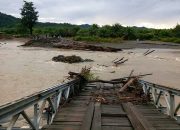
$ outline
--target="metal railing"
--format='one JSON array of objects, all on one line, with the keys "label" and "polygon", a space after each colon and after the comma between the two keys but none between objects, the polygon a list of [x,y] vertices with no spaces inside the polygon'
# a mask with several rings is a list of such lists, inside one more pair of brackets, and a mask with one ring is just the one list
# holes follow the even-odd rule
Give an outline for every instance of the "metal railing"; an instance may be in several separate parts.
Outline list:
[{"label": "metal railing", "polygon": [[[171,88],[165,86],[159,85],[142,80],[139,80],[139,81],[143,88],[145,94],[149,94],[148,93],[152,95],[153,102],[156,107],[173,118],[175,118],[180,124],[180,115],[178,115],[178,112],[180,112],[180,102],[176,101],[175,102],[175,98],[179,98],[180,101],[180,91],[179,89]],[[164,102],[166,103],[163,103]]]},{"label": "metal railing", "polygon": [[[40,122],[42,118],[43,112],[45,109],[47,113],[47,124],[51,124],[55,115],[59,108],[61,101],[62,101],[66,102],[70,95],[71,95],[75,94],[79,92],[81,88],[81,83],[80,79],[76,79],[78,80],[73,80],[63,84],[57,85],[53,87],[49,88],[34,94],[7,104],[2,106],[0,106],[0,121],[10,119],[7,128],[7,130],[11,130],[17,121],[20,115],[24,118],[30,127],[34,130],[38,130],[40,126]],[[24,111],[30,108],[31,107],[33,107],[33,113],[34,111],[33,118],[29,118],[31,117]]]},{"label": "metal railing", "polygon": [[[4,120],[10,119],[7,128],[7,130],[11,130],[15,124],[18,120],[20,115],[25,119],[30,127],[34,130],[38,130],[40,126],[40,122],[42,119],[44,109],[45,111],[46,109],[47,117],[49,118],[46,118],[47,124],[51,124],[57,111],[58,111],[60,103],[63,103],[60,101],[67,101],[67,99],[71,96],[75,94],[78,94],[82,87],[80,78],[76,80],[73,80],[66,83],[57,85],[55,86],[36,93],[34,94],[21,99],[2,106],[0,106],[0,122]],[[166,110],[166,113],[172,117],[180,121],[180,115],[179,117],[178,113],[180,110],[180,102],[175,102],[175,98],[176,96],[180,98],[180,90],[167,87],[151,83],[146,81],[140,80],[139,79],[139,83],[141,83],[144,91],[146,95],[147,94],[149,93],[152,95],[153,101],[157,108],[161,110]],[[25,110],[26,110],[31,107],[33,107],[33,117],[31,118]],[[160,102],[162,102],[162,98],[166,101],[166,106]]]}]

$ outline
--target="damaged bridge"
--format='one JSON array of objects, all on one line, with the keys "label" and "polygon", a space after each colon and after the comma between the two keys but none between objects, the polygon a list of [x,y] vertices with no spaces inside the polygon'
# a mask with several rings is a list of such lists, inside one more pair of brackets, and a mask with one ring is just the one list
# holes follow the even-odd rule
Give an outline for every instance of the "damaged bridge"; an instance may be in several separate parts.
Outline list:
[{"label": "damaged bridge", "polygon": [[[95,82],[96,83],[85,83],[80,79],[76,79],[66,83],[58,85],[42,91],[5,105],[0,106],[0,121],[1,125],[0,129],[4,130],[5,129],[10,130],[14,129],[19,130],[24,129],[31,130],[29,129],[38,130],[40,129],[45,130],[180,130],[180,117],[178,115],[180,108],[180,103],[175,101],[176,98],[179,98],[180,94],[180,90],[158,85],[141,80],[138,79],[136,85],[138,84],[138,89],[134,84],[120,83],[116,84]],[[22,121],[22,120],[26,121],[26,125],[28,125],[28,127],[17,126],[16,123]],[[32,108],[33,112],[27,111]],[[122,87],[127,86],[129,87]]]}]

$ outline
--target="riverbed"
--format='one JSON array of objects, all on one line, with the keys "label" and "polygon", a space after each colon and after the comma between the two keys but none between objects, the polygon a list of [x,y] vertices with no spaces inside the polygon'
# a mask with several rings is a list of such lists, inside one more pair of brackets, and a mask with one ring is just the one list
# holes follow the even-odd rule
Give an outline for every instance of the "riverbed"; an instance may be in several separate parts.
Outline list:
[{"label": "riverbed", "polygon": [[[2,105],[15,100],[31,94],[38,91],[45,89],[49,87],[63,82],[67,77],[69,71],[79,72],[83,66],[91,67],[92,72],[101,79],[106,79],[106,80],[128,76],[131,70],[135,70],[134,74],[138,74],[153,73],[153,75],[144,77],[144,80],[174,88],[180,89],[180,49],[154,48],[156,50],[152,54],[145,56],[142,54],[148,49],[127,49],[121,52],[116,53],[104,52],[83,51],[75,50],[65,50],[52,48],[18,47],[20,45],[24,44],[24,41],[16,40],[6,40],[4,41],[0,41],[0,93],[0,105]],[[84,59],[91,59],[95,61],[93,62],[71,64],[56,62],[52,62],[51,58],[58,55],[76,55],[80,56]],[[124,57],[128,59],[128,61],[121,65],[117,67],[113,65],[112,60]]]}]

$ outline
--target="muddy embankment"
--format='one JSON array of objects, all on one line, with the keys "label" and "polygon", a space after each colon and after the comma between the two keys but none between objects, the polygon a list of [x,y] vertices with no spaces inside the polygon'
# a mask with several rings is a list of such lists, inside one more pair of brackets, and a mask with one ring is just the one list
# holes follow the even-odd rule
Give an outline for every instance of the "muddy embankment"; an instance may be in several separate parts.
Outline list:
[{"label": "muddy embankment", "polygon": [[95,51],[112,52],[116,52],[121,51],[123,50],[119,48],[107,47],[99,46],[95,45],[91,45],[83,42],[79,42],[67,39],[61,38],[40,38],[42,39],[30,40],[23,45],[21,46],[36,47],[45,47],[54,48],[67,49],[78,50]]},{"label": "muddy embankment", "polygon": [[7,40],[12,39],[13,39],[13,36],[5,34],[2,34],[0,31],[0,40],[2,40],[6,39],[4,40],[9,39]]}]

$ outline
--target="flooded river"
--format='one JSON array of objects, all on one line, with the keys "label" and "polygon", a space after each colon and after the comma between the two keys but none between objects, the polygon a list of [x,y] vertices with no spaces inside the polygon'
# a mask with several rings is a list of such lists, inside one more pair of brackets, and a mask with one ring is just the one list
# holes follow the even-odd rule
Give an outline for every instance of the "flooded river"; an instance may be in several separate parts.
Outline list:
[{"label": "flooded river", "polygon": [[[49,87],[56,84],[60,83],[66,78],[68,71],[74,71],[79,72],[83,66],[87,66],[92,67],[92,71],[98,76],[102,79],[120,78],[121,77],[128,76],[132,69],[134,69],[136,74],[153,73],[153,75],[145,77],[144,80],[171,87],[180,89],[180,49],[155,49],[155,52],[147,56],[143,56],[143,53],[148,49],[136,49],[126,50],[117,53],[101,52],[84,51],[64,50],[44,48],[38,48],[28,47],[30,48],[16,47],[24,43],[21,41],[17,41],[0,41],[0,100],[0,105],[4,104],[8,102],[12,101]],[[52,57],[59,55],[78,55],[85,59],[91,59],[95,61],[95,62],[80,63],[76,64],[57,63],[52,61]],[[121,58],[124,57],[130,59],[124,64],[117,67],[112,66],[112,60],[116,58]],[[106,65],[110,67],[98,66],[100,65]],[[115,71],[115,74],[110,72]]]}]

